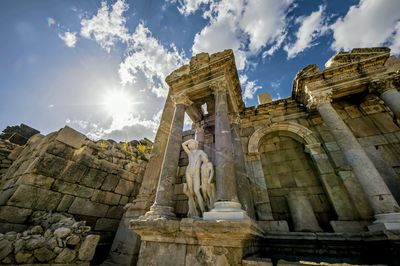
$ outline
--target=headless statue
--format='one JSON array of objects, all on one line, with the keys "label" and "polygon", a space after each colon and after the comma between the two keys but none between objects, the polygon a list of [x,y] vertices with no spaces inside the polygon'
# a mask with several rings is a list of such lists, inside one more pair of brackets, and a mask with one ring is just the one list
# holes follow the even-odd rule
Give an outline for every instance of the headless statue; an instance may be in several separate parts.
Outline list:
[{"label": "headless statue", "polygon": [[215,186],[213,182],[214,173],[214,169],[212,164],[208,159],[206,156],[203,160],[201,168],[201,188],[202,194],[206,203],[208,210],[210,210],[214,207],[215,197]]},{"label": "headless statue", "polygon": [[189,163],[186,169],[185,173],[187,185],[187,193],[189,200],[189,212],[188,215],[190,215],[197,212],[197,210],[190,209],[191,208],[196,207],[190,202],[195,201],[196,204],[197,202],[202,214],[205,210],[204,201],[200,190],[201,188],[200,169],[202,162],[207,156],[204,151],[198,149],[198,143],[195,139],[191,139],[181,143],[184,150],[188,155],[189,159]]}]

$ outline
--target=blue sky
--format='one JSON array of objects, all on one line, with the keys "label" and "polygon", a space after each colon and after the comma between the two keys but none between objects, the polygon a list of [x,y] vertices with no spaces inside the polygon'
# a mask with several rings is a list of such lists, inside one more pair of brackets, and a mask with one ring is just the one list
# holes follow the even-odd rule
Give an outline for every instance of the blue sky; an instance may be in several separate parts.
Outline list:
[{"label": "blue sky", "polygon": [[160,114],[168,88],[163,80],[170,72],[188,61],[192,55],[201,52],[212,53],[230,48],[234,50],[245,102],[247,106],[257,105],[257,93],[270,92],[275,99],[291,96],[291,84],[296,72],[309,64],[318,64],[322,69],[327,60],[339,51],[356,47],[389,46],[395,56],[400,54],[400,1],[396,0],[231,0],[227,1],[205,0],[110,0],[106,1],[54,0],[2,0],[0,4],[0,31],[2,38],[0,45],[0,130],[9,125],[26,123],[46,134],[68,125],[95,139],[108,138],[125,141],[144,137],[153,138],[159,122]]}]

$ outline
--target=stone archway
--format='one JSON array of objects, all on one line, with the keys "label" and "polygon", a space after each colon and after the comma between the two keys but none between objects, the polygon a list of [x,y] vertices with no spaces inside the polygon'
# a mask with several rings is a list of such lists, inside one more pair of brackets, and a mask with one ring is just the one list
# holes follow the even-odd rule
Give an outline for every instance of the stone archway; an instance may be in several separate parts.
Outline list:
[{"label": "stone archway", "polygon": [[255,155],[259,153],[259,149],[260,141],[263,137],[273,132],[281,131],[283,132],[287,132],[289,136],[306,145],[306,146],[311,145],[320,145],[320,143],[316,137],[314,136],[312,131],[301,125],[294,122],[281,122],[270,125],[272,126],[266,126],[259,129],[254,132],[251,136],[249,140],[248,147],[248,151],[249,155]]},{"label": "stone archway", "polygon": [[[333,219],[337,215],[340,220],[354,219],[352,206],[342,203],[350,202],[346,191],[335,172],[330,163],[327,155],[323,149],[318,139],[311,130],[301,125],[294,122],[279,122],[256,130],[250,137],[248,145],[248,155],[252,160],[252,165],[257,165],[258,171],[265,181],[265,185],[262,190],[267,194],[271,194],[272,190],[269,187],[270,180],[266,180],[265,161],[271,159],[265,158],[264,148],[262,146],[264,142],[273,137],[278,138],[278,141],[293,141],[290,145],[294,146],[298,143],[296,149],[302,153],[302,157],[307,158],[307,162],[310,166],[300,170],[304,176],[304,171],[310,171],[309,176],[303,177],[311,179],[308,183],[315,187],[307,187],[307,183],[301,184],[296,181],[291,184],[284,186],[279,193],[285,194],[286,199],[283,204],[289,205],[294,198],[299,197],[299,191],[309,196],[300,198],[304,199],[308,199],[312,202],[305,204],[313,208],[309,212],[317,214],[318,219],[326,231],[329,226],[329,219]],[[272,217],[275,219],[283,219],[274,213],[276,209],[276,202],[274,203],[273,195],[264,196],[268,202],[269,207],[265,208],[270,210],[270,215],[264,215]],[[324,203],[325,210],[321,210],[318,200]],[[287,161],[281,160],[280,164],[284,165]],[[290,210],[292,216],[297,213]],[[282,178],[277,174],[275,178]],[[328,218],[326,213],[330,213]],[[304,230],[314,230],[306,228]],[[309,170],[313,167],[314,171]],[[297,219],[293,216],[292,220]],[[316,227],[315,231],[319,230]],[[295,193],[288,193],[291,191]]]}]

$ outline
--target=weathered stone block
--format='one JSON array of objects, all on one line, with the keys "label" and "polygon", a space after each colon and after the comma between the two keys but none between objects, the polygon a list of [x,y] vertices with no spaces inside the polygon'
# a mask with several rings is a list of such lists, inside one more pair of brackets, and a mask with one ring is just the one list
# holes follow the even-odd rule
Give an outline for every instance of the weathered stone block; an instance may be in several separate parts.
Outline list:
[{"label": "weathered stone block", "polygon": [[106,217],[110,218],[119,219],[121,218],[124,212],[124,210],[122,206],[111,206],[108,210],[106,216]]},{"label": "weathered stone block", "polygon": [[93,201],[106,204],[109,205],[118,205],[119,201],[120,201],[121,195],[110,192],[101,191],[99,190],[95,190],[91,199]]},{"label": "weathered stone block", "polygon": [[36,209],[41,210],[45,210],[49,211],[52,210],[56,210],[57,207],[62,198],[62,194],[48,190],[44,190],[40,189],[39,191],[39,195],[36,202],[35,207]]},{"label": "weathered stone block", "polygon": [[65,181],[67,181],[73,183],[77,182],[84,178],[86,175],[89,169],[88,167],[82,164],[70,161],[67,166],[62,173],[59,178]]},{"label": "weathered stone block", "polygon": [[116,175],[114,174],[108,174],[105,178],[103,183],[101,187],[102,190],[113,191],[114,191],[116,187],[118,184],[120,178]]},{"label": "weathered stone block", "polygon": [[97,220],[95,228],[95,231],[108,231],[115,232],[118,228],[120,220],[116,219],[105,218],[101,218]]},{"label": "weathered stone block", "polygon": [[122,179],[120,179],[118,184],[115,190],[116,193],[121,194],[126,196],[130,196],[134,188],[135,184],[134,182],[129,181]]},{"label": "weathered stone block", "polygon": [[0,220],[2,220],[13,223],[24,223],[28,217],[32,212],[32,210],[30,209],[21,208],[10,206],[1,206],[0,209]]},{"label": "weathered stone block", "polygon": [[37,200],[39,193],[39,188],[25,185],[20,185],[16,190],[8,202],[9,205],[21,207],[26,208],[33,208]]},{"label": "weathered stone block", "polygon": [[0,206],[2,205],[6,205],[7,202],[14,193],[16,191],[17,187],[13,187],[2,191],[0,194]]},{"label": "weathered stone block", "polygon": [[22,184],[29,185],[46,189],[49,189],[53,183],[54,182],[54,178],[49,177],[41,175],[34,174],[30,173],[32,174],[26,174],[21,176],[16,183],[17,184]]},{"label": "weathered stone block", "polygon": [[86,186],[93,188],[100,188],[107,174],[106,172],[101,171],[94,169],[90,169],[85,176],[81,179],[79,183]]},{"label": "weathered stone block", "polygon": [[[199,265],[205,265],[205,261],[197,262],[196,255],[201,252],[197,250],[197,246],[194,246],[192,251],[189,255],[187,252],[186,247],[191,247],[192,245],[187,246],[183,244],[169,243],[155,242],[143,241],[140,251],[139,259],[137,264],[138,266],[155,265],[163,265],[167,261],[172,265],[178,266],[191,265],[195,266]],[[199,256],[199,258],[207,258],[206,254],[205,256]],[[186,259],[186,263],[185,260],[186,255],[190,257]],[[153,254],[157,254],[157,256],[153,256]],[[175,256],[171,256],[172,253]]]},{"label": "weathered stone block", "polygon": [[68,161],[60,157],[49,154],[48,153],[44,153],[39,159],[38,163],[37,163],[34,171],[39,174],[55,178],[59,176],[67,165]]},{"label": "weathered stone block", "polygon": [[76,214],[92,216],[99,217],[103,217],[107,214],[108,206],[103,204],[93,202],[89,200],[76,197],[68,211],[69,213]]},{"label": "weathered stone block", "polygon": [[399,128],[394,122],[391,116],[387,113],[378,113],[370,116],[370,117],[377,126],[382,133],[384,133],[395,132],[399,130]]},{"label": "weathered stone block", "polygon": [[87,140],[86,136],[82,134],[67,126],[66,126],[58,132],[56,139],[57,140],[70,146],[76,149],[80,148],[86,141]]},{"label": "weathered stone block", "polygon": [[54,141],[52,141],[48,146],[46,150],[47,153],[52,154],[56,156],[61,157],[66,159],[70,159],[72,158],[74,153],[74,149],[63,143],[56,140]]},{"label": "weathered stone block", "polygon": [[79,197],[84,198],[90,198],[93,194],[94,189],[83,186],[77,184],[73,184],[68,182],[65,182],[60,180],[56,180],[52,186],[53,190]]},{"label": "weathered stone block", "polygon": [[68,210],[72,203],[74,199],[74,197],[70,195],[64,195],[59,204],[57,208],[57,211],[60,212],[64,212]]}]

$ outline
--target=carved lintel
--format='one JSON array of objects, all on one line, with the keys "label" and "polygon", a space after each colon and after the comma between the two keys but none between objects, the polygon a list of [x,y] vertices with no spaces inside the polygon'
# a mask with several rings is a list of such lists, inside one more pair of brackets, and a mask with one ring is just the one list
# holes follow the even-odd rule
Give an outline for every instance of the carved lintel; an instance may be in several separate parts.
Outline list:
[{"label": "carved lintel", "polygon": [[172,94],[171,99],[177,106],[177,104],[181,104],[187,106],[189,106],[193,104],[193,103],[186,95],[182,94],[177,94],[179,95],[173,95]]},{"label": "carved lintel", "polygon": [[305,97],[306,107],[309,109],[313,109],[317,108],[320,104],[333,101],[332,100],[332,96],[331,98],[332,92],[331,88],[323,91],[310,92],[306,87],[305,93],[306,93]]}]

